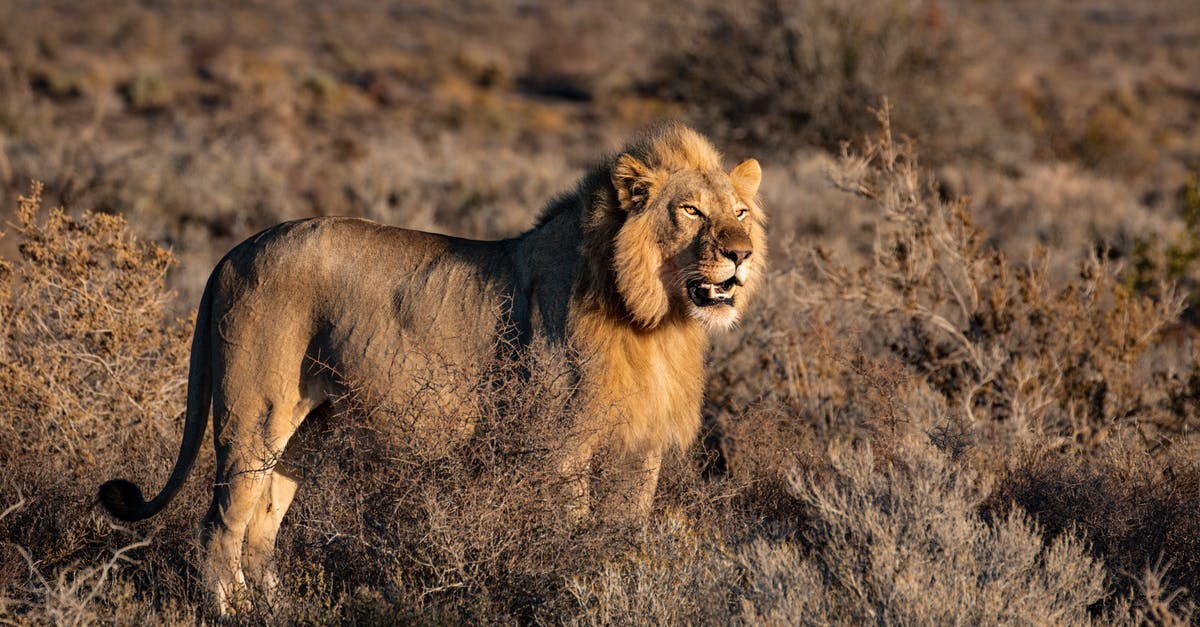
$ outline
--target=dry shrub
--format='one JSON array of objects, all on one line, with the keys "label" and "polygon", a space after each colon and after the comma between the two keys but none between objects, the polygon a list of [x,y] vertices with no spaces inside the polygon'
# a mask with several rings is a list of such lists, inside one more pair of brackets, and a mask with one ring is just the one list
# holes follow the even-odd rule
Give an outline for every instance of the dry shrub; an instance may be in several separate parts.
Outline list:
[{"label": "dry shrub", "polygon": [[1183,300],[1169,285],[1160,286],[1157,299],[1132,293],[1124,286],[1117,268],[1097,256],[1083,262],[1077,279],[1062,285],[1052,281],[1036,259],[1018,265],[985,244],[984,234],[974,227],[963,203],[942,200],[921,174],[912,149],[893,140],[887,108],[879,112],[882,129],[878,137],[867,141],[859,155],[846,151],[832,177],[837,187],[873,200],[881,212],[871,263],[854,271],[819,251],[812,258],[815,279],[806,286],[806,298],[818,307],[834,302],[852,303],[871,328],[864,336],[869,349],[895,356],[932,384],[954,408],[955,417],[970,429],[981,429],[1006,441],[1033,442],[1043,450],[1070,447],[1092,451],[1118,428],[1137,428],[1149,439],[1166,437],[1188,429],[1188,416],[1172,410],[1170,386],[1151,385],[1157,373],[1145,363],[1155,348],[1161,331],[1178,320]]},{"label": "dry shrub", "polygon": [[1109,615],[1114,618],[1114,624],[1140,625],[1162,625],[1166,627],[1181,627],[1194,624],[1195,616],[1195,602],[1186,599],[1186,589],[1174,587],[1165,577],[1163,566],[1146,566],[1138,585],[1139,598],[1136,602],[1123,598]]},{"label": "dry shrub", "polygon": [[132,238],[122,217],[91,212],[74,219],[61,209],[43,213],[40,204],[41,184],[35,184],[29,196],[20,198],[16,224],[21,260],[7,271],[0,307],[0,393],[7,399],[0,419],[0,438],[7,444],[0,453],[2,465],[13,468],[25,456],[43,459],[43,463],[79,476],[94,464],[96,449],[128,446],[125,433],[163,431],[154,427],[162,417],[176,414],[182,394],[188,323],[168,316],[172,295],[164,286],[164,277],[172,261],[171,254],[158,246]]},{"label": "dry shrub", "polygon": [[646,622],[652,624],[726,624],[735,618],[730,610],[738,597],[741,574],[735,551],[724,542],[724,530],[707,520],[695,520],[678,511],[669,511],[655,518],[634,547],[571,579],[566,586],[576,605],[572,609],[570,623],[584,625],[607,625]]},{"label": "dry shrub", "polygon": [[[131,542],[113,550],[110,556],[103,557],[95,564],[73,564],[59,570],[54,578],[47,578],[29,552],[17,545],[9,545],[25,561],[21,566],[30,581],[27,592],[14,598],[7,597],[7,586],[0,588],[0,620],[15,619],[14,624],[63,625],[90,625],[100,623],[131,623],[143,621],[150,615],[136,584],[124,571],[123,567],[134,562],[130,554],[151,544],[154,537],[146,537]],[[190,612],[176,602],[168,602],[155,613],[156,622],[164,624],[185,624]],[[21,510],[27,503],[22,499],[0,513],[0,524],[7,515]],[[14,559],[13,568],[18,568]]]},{"label": "dry shrub", "polygon": [[941,11],[936,4],[894,0],[847,3],[828,0],[793,2],[760,0],[737,4],[706,2],[687,11],[672,30],[674,44],[659,61],[661,77],[651,89],[660,96],[680,101],[703,127],[721,136],[753,147],[790,150],[809,143],[833,147],[843,139],[869,130],[872,121],[862,105],[886,95],[897,96],[927,117],[940,106],[932,94],[922,94],[919,87],[955,73],[954,31],[943,27]]},{"label": "dry shrub", "polygon": [[[1107,596],[1104,564],[1088,555],[1084,542],[1070,533],[1046,543],[1036,525],[1018,510],[994,521],[979,514],[979,506],[989,492],[990,482],[967,464],[956,462],[926,440],[908,437],[897,447],[906,463],[903,467],[872,453],[870,446],[835,443],[828,448],[828,467],[816,472],[798,470],[790,474],[788,490],[799,506],[791,525],[765,525],[746,516],[688,515],[669,509],[654,518],[630,548],[609,557],[597,567],[571,578],[566,588],[578,605],[570,622],[582,624],[623,624],[640,621],[707,624],[1092,624],[1095,605]],[[1117,604],[1126,612],[1105,617],[1113,622],[1134,615],[1130,599]]]},{"label": "dry shrub", "polygon": [[[164,276],[173,259],[167,251],[132,237],[122,218],[89,212],[75,219],[61,209],[43,211],[40,205],[41,185],[34,184],[29,195],[20,199],[15,225],[20,258],[0,270],[0,442],[0,505],[13,507],[0,520],[0,559],[7,574],[0,582],[1,616],[19,616],[19,621],[58,624],[138,621],[153,610],[145,604],[147,580],[131,574],[130,565],[146,541],[111,526],[92,509],[95,484],[101,477],[169,467],[171,460],[159,451],[173,451],[178,442],[174,423],[163,420],[182,408],[187,324],[167,314],[173,295],[164,286]],[[181,591],[187,570],[179,553],[155,560],[159,594]],[[180,549],[188,548],[187,533],[163,533],[157,540]],[[177,600],[164,600],[156,610],[164,622],[177,613]]]},{"label": "dry shrub", "polygon": [[833,472],[827,479],[816,479],[798,472],[791,477],[792,490],[808,508],[808,520],[802,533],[806,550],[796,542],[759,539],[745,547],[741,558],[747,573],[749,591],[742,603],[743,617],[749,623],[790,624],[1087,624],[1089,607],[1105,595],[1105,577],[1102,565],[1088,557],[1081,543],[1068,534],[1045,546],[1035,526],[1019,512],[989,524],[975,513],[989,486],[968,468],[951,462],[939,450],[927,444],[905,447],[907,467],[881,466],[868,447],[833,446],[830,450]]},{"label": "dry shrub", "polygon": [[[1167,447],[1189,429],[1188,360],[1155,363],[1163,350],[1159,331],[1177,319],[1181,301],[1168,286],[1145,293],[1129,292],[1116,268],[1101,259],[1090,260],[1076,278],[1063,284],[1031,264],[1014,264],[988,246],[961,203],[946,202],[921,174],[911,147],[893,140],[885,108],[881,133],[856,154],[846,151],[832,175],[838,187],[863,197],[880,211],[873,255],[864,268],[852,270],[830,256],[815,255],[807,268],[782,270],[773,276],[767,300],[717,352],[708,412],[719,431],[727,474],[705,481],[696,459],[668,473],[656,516],[641,534],[629,538],[601,525],[584,533],[546,532],[544,494],[529,483],[534,510],[522,509],[518,477],[460,461],[465,449],[423,468],[445,468],[429,476],[415,515],[371,540],[381,545],[413,533],[398,556],[425,555],[415,563],[400,561],[391,566],[410,577],[390,585],[406,616],[533,618],[551,616],[589,624],[625,622],[643,616],[682,622],[778,621],[849,622],[1090,622],[1098,616],[1117,622],[1142,616],[1187,617],[1174,562],[1187,569],[1192,539],[1185,505],[1155,510],[1161,530],[1177,539],[1137,549],[1091,536],[1087,509],[1053,504],[1049,519],[1032,497],[1023,501],[1012,471],[1073,459],[1089,465],[1119,442],[1140,438]],[[1083,502],[1119,512],[1126,493],[1103,488]],[[1155,551],[1168,565],[1165,574],[1121,576],[1127,565],[1139,574]],[[569,555],[594,564],[545,566],[546,560]],[[1129,489],[1154,490],[1147,474],[1131,478]],[[569,422],[569,411],[540,409],[527,416],[557,416]],[[1120,595],[1107,594],[1106,576],[1119,586]],[[672,510],[690,498],[707,505]],[[501,521],[475,509],[506,512]],[[1034,522],[1012,500],[1030,507]],[[506,416],[499,406],[485,414]]]},{"label": "dry shrub", "polygon": [[[877,462],[876,479],[893,486],[913,471],[914,445],[933,445],[951,460],[974,470],[976,481],[997,486],[984,507],[989,534],[1010,528],[1028,512],[1052,542],[1079,535],[1090,541],[1071,550],[1102,561],[1117,594],[1089,597],[1114,620],[1159,607],[1184,617],[1194,583],[1196,467],[1180,461],[1195,451],[1197,359],[1176,344],[1182,297],[1166,282],[1131,290],[1119,266],[1095,255],[1066,280],[1050,275],[1036,258],[1016,264],[988,245],[987,235],[974,226],[965,203],[944,200],[935,183],[922,174],[911,145],[892,138],[887,107],[878,113],[882,130],[856,150],[846,149],[829,174],[835,186],[866,200],[877,212],[870,255],[858,266],[817,248],[800,267],[778,270],[769,283],[765,306],[749,315],[741,332],[720,343],[712,365],[716,390],[709,413],[719,432],[729,475],[752,500],[740,503],[771,526],[810,534],[821,518],[785,488],[788,468],[818,479],[839,476],[820,442],[841,441],[871,445]],[[1157,585],[1150,585],[1144,569],[1161,563]],[[973,508],[989,494],[980,484]],[[802,247],[792,243],[790,254],[802,258]]]},{"label": "dry shrub", "polygon": [[[290,621],[306,615],[321,616],[319,621],[356,622],[381,617],[389,621],[445,622],[530,620],[555,615],[564,575],[586,566],[593,556],[621,543],[625,529],[599,523],[589,529],[573,529],[565,521],[557,470],[564,442],[573,425],[570,401],[574,391],[561,357],[535,348],[503,350],[482,379],[430,353],[430,381],[408,399],[373,400],[366,386],[348,381],[346,394],[334,406],[332,416],[307,422],[300,435],[294,463],[306,477],[290,517],[299,523],[282,534],[279,551],[285,563],[284,581],[297,586],[280,615]],[[448,397],[474,400],[448,409],[441,401]],[[326,583],[313,590],[314,575]]]},{"label": "dry shrub", "polygon": [[1153,607],[1157,596],[1164,597],[1165,609],[1185,614],[1191,611],[1190,591],[1200,590],[1200,525],[1195,514],[1200,508],[1200,474],[1195,461],[1176,453],[1158,459],[1146,454],[1136,442],[1128,442],[1119,450],[1087,463],[1037,456],[1023,456],[1001,475],[995,492],[984,508],[999,515],[1018,507],[1035,516],[1050,538],[1081,531],[1088,540],[1094,555],[1102,556],[1118,591],[1132,591],[1140,603]]},{"label": "dry shrub", "polygon": [[[962,162],[938,167],[938,179],[942,194],[969,197],[972,216],[978,227],[988,234],[989,241],[1015,260],[1024,260],[1035,256],[1054,282],[1067,282],[1078,276],[1079,261],[1096,251],[1106,249],[1106,258],[1129,259],[1125,268],[1126,280],[1148,288],[1155,288],[1166,273],[1157,268],[1142,268],[1159,246],[1169,247],[1186,256],[1192,224],[1164,208],[1146,205],[1138,190],[1117,179],[1097,174],[1077,165],[1058,162],[1029,162],[1022,164],[1020,176]],[[1182,278],[1184,268],[1175,266],[1173,279]],[[1184,267],[1191,261],[1180,257]]]}]

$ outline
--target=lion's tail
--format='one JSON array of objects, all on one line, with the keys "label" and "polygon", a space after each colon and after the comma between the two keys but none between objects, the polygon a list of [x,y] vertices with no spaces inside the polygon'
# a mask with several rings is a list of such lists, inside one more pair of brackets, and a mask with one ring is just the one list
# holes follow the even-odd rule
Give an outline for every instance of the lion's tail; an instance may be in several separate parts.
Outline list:
[{"label": "lion's tail", "polygon": [[127,521],[137,521],[153,516],[166,506],[178,492],[186,480],[198,455],[207,426],[212,395],[211,355],[210,344],[211,296],[214,278],[210,276],[199,305],[190,354],[185,426],[179,454],[169,479],[162,491],[149,502],[145,500],[139,487],[133,482],[123,479],[117,479],[106,482],[99,487],[98,496],[100,504],[116,518]]}]

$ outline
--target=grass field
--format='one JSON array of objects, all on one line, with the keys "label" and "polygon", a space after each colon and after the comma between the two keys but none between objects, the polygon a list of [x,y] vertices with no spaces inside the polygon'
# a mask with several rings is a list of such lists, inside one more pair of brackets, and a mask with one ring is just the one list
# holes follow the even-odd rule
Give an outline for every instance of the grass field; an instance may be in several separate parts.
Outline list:
[{"label": "grass field", "polygon": [[1200,8],[1193,0],[1056,2],[915,0],[714,2],[366,2],[149,3],[0,1],[0,353],[0,623],[209,623],[194,536],[211,491],[212,450],[204,451],[191,482],[164,513],[144,523],[116,526],[95,505],[96,486],[119,475],[158,489],[178,452],[193,312],[209,270],[232,245],[270,224],[308,215],[348,215],[467,237],[504,238],[529,229],[543,205],[638,130],[663,119],[683,119],[711,137],[732,164],[752,155],[764,165],[763,201],[771,220],[771,275],[749,318],[716,341],[710,360],[702,442],[667,460],[651,520],[633,529],[598,517],[583,528],[567,526],[542,489],[553,435],[529,428],[569,409],[536,375],[503,381],[506,400],[488,405],[486,435],[454,450],[430,450],[398,430],[404,417],[347,402],[307,461],[305,482],[279,539],[284,602],[242,618],[247,623],[346,623],[1191,624],[1200,582],[1200,299]]}]

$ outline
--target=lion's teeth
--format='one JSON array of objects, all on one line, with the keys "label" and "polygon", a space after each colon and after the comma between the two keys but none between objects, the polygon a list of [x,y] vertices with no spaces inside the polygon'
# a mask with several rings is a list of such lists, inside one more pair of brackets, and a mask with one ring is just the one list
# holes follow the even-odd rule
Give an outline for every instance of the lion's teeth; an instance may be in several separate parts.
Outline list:
[{"label": "lion's teeth", "polygon": [[729,300],[731,296],[730,290],[722,284],[710,283],[698,283],[696,287],[697,292],[704,295],[705,298],[710,301],[720,301]]},{"label": "lion's teeth", "polygon": [[721,286],[717,285],[709,285],[708,290],[708,298],[711,300],[724,300],[730,297],[729,293]]}]

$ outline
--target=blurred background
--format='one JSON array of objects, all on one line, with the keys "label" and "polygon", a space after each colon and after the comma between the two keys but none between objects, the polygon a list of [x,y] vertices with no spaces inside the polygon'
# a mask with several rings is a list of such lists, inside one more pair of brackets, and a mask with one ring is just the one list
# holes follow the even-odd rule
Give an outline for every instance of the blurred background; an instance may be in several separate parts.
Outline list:
[{"label": "blurred background", "polygon": [[[996,245],[1020,258],[1036,245],[1049,247],[1054,267],[1070,271],[1076,258],[1098,248],[1140,263],[1159,263],[1172,244],[1184,251],[1200,233],[1187,193],[1200,167],[1200,6],[1193,0],[1126,2],[888,0],[838,1],[662,2],[415,1],[83,2],[6,0],[0,3],[0,206],[7,217],[32,178],[46,182],[47,204],[124,214],[138,233],[170,247],[182,259],[171,280],[190,309],[213,262],[237,241],[274,222],[312,215],[360,215],[392,224],[474,237],[507,237],[526,229],[550,196],[568,188],[588,164],[618,147],[634,131],[663,118],[685,119],[713,138],[731,160],[755,155],[767,168],[764,190],[778,238],[817,238],[844,255],[864,251],[862,217],[848,197],[827,194],[827,156],[872,127],[871,108],[890,98],[895,130],[914,139],[924,164],[935,171],[946,196],[969,196],[973,213]],[[1173,270],[1190,282],[1194,263]]]}]

